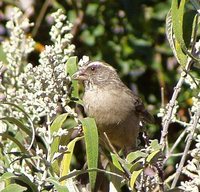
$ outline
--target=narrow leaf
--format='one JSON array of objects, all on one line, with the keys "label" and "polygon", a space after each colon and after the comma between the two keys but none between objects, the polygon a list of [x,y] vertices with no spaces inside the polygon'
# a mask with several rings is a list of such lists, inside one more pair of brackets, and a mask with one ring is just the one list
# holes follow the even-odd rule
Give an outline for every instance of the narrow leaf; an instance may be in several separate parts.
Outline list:
[{"label": "narrow leaf", "polygon": [[129,153],[126,158],[126,160],[130,163],[131,163],[137,159],[142,157],[146,157],[148,155],[146,153],[139,151],[136,151]]},{"label": "narrow leaf", "polygon": [[[52,136],[53,134],[53,133],[58,131],[62,126],[66,119],[68,115],[68,113],[63,113],[65,114],[62,114],[56,117],[51,126],[50,125],[50,130]],[[54,139],[52,143],[51,144],[51,149],[50,147],[51,153],[50,153],[51,155],[51,161],[53,158],[55,153],[59,151],[60,137],[54,137]],[[57,173],[58,176],[59,174],[59,165],[58,160],[56,160],[52,163],[52,167],[55,173]]]},{"label": "narrow leaf", "polygon": [[27,188],[19,185],[17,184],[12,184],[8,185],[5,189],[1,190],[1,192],[12,192],[10,191],[18,192],[22,192],[27,190]]},{"label": "narrow leaf", "polygon": [[161,151],[159,150],[155,150],[157,151],[153,151],[147,158],[146,160],[149,164],[155,156]]},{"label": "narrow leaf", "polygon": [[32,130],[32,138],[30,146],[29,145],[28,150],[30,150],[34,142],[35,138],[35,130],[34,125],[31,118],[28,113],[27,113],[19,106],[13,103],[9,102],[3,102],[5,103],[1,103],[1,105],[9,105],[13,107],[14,107],[22,112],[23,112],[24,116],[25,115],[29,122]]},{"label": "narrow leaf", "polygon": [[7,121],[13,124],[18,125],[16,126],[30,136],[32,136],[31,132],[28,127],[27,127],[19,120],[13,117],[2,117],[4,118],[0,118],[0,120],[5,121]]},{"label": "narrow leaf", "polygon": [[56,118],[53,122],[50,128],[51,132],[51,134],[52,134],[57,131],[60,129],[58,128],[61,128],[68,115],[68,113],[63,113],[65,114],[62,114],[56,117]]},{"label": "narrow leaf", "polygon": [[194,28],[196,21],[195,23],[196,19],[196,11],[192,10],[188,11],[184,13],[183,26],[183,38],[186,46],[188,49],[191,43],[193,31],[195,27]]},{"label": "narrow leaf", "polygon": [[66,186],[62,186],[55,178],[51,177],[46,179],[48,180],[47,181],[53,184],[54,184],[54,189],[58,190],[56,191],[59,192],[69,192],[68,188]]},{"label": "narrow leaf", "polygon": [[166,18],[166,34],[170,47],[172,50],[174,55],[179,63],[180,63],[180,61],[177,55],[176,49],[175,48],[175,44],[173,35],[172,22],[171,10],[170,10],[167,15]]},{"label": "narrow leaf", "polygon": [[3,134],[0,134],[3,138],[9,139],[15,143],[19,148],[21,151],[22,152],[27,153],[27,151],[23,144],[14,137],[6,133],[1,133]]},{"label": "narrow leaf", "polygon": [[[73,56],[69,58],[66,65],[67,65],[66,72],[67,70],[67,72],[70,76],[71,77],[77,70],[77,57],[75,56]],[[72,80],[72,86],[73,88],[72,93],[72,97],[78,98],[79,94],[78,93],[78,82],[76,80]]]},{"label": "narrow leaf", "polygon": [[0,178],[0,182],[8,179],[14,178],[16,176],[14,174],[10,172],[7,172],[3,174]]},{"label": "narrow leaf", "polygon": [[[86,152],[88,165],[88,169],[95,168],[97,168],[98,160],[98,147],[99,143],[98,138],[98,133],[95,121],[93,118],[84,118],[82,121],[83,130],[84,134],[85,143],[86,147]],[[93,190],[95,185],[97,172],[89,172],[89,177],[91,188],[91,190]]]},{"label": "narrow leaf", "polygon": [[130,186],[133,191],[136,191],[134,188],[135,183],[138,177],[142,171],[142,169],[141,169],[137,171],[133,171],[132,175],[131,176],[130,182]]},{"label": "narrow leaf", "polygon": [[[185,43],[183,39],[183,18],[184,12],[185,0],[181,0],[180,5],[178,0],[173,0],[172,3],[171,13],[172,15],[172,24],[173,30],[175,37],[175,45],[177,56],[179,59],[179,63],[184,67],[186,64],[187,57],[185,54],[187,51],[187,47],[186,49]],[[185,53],[183,51],[184,49]]]},{"label": "narrow leaf", "polygon": [[67,146],[67,153],[65,153],[61,162],[61,166],[60,167],[61,171],[61,175],[60,175],[61,177],[68,174],[70,171],[70,165],[74,149],[75,143],[83,138],[84,137],[77,137],[71,141]]},{"label": "narrow leaf", "polygon": [[17,176],[12,173],[8,172],[4,173],[0,178],[0,182],[5,181],[11,179],[19,180],[22,181],[22,182],[27,184],[32,190],[32,191],[37,192],[37,190],[38,192],[37,187],[27,176],[23,175],[19,175]]},{"label": "narrow leaf", "polygon": [[[65,114],[62,114],[57,117],[56,118],[53,122],[50,128],[51,134],[53,134],[53,133],[58,131],[62,126],[68,115],[68,113],[63,113]],[[51,160],[52,158],[54,154],[54,153],[58,151],[58,149],[60,138],[56,137],[56,139],[55,137],[51,145]]]},{"label": "narrow leaf", "polygon": [[161,145],[159,143],[157,139],[155,139],[151,141],[150,145],[153,150],[157,150],[161,149]]},{"label": "narrow leaf", "polygon": [[123,172],[124,172],[124,171],[120,164],[116,155],[116,154],[111,153],[112,162],[114,166]]}]

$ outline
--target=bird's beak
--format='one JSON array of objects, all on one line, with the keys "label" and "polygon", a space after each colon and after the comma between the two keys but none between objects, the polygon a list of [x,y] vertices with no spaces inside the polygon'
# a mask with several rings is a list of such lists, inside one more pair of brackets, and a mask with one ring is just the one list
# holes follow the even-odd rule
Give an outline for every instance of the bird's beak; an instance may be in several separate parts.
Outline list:
[{"label": "bird's beak", "polygon": [[72,75],[72,79],[77,80],[86,80],[86,73],[85,75],[84,71],[80,70],[78,71]]}]

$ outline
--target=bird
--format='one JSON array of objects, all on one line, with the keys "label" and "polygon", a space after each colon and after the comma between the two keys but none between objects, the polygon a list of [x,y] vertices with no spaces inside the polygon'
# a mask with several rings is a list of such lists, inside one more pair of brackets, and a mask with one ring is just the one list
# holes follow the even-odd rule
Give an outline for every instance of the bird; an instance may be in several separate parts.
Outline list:
[{"label": "bird", "polygon": [[117,73],[116,69],[107,63],[102,61],[89,61],[79,68],[72,76],[73,79],[82,82],[84,87],[83,100],[83,104],[84,110],[87,116],[94,118],[98,129],[99,135],[102,141],[106,142],[105,133],[107,136],[107,138],[114,147],[127,151],[133,151],[137,149],[137,140],[141,124],[152,123],[154,120],[152,115],[146,110],[142,101],[139,96],[138,96],[123,83]]}]

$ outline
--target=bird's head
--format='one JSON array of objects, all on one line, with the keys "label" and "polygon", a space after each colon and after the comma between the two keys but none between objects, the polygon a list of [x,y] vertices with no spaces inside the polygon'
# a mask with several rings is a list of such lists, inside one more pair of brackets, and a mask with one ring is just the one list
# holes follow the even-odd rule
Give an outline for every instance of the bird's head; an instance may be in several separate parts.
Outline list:
[{"label": "bird's head", "polygon": [[115,80],[119,78],[114,68],[108,64],[100,61],[91,61],[93,62],[89,62],[81,67],[79,69],[72,77],[73,79],[81,81],[85,84],[95,84],[93,85],[105,84],[115,79]]}]

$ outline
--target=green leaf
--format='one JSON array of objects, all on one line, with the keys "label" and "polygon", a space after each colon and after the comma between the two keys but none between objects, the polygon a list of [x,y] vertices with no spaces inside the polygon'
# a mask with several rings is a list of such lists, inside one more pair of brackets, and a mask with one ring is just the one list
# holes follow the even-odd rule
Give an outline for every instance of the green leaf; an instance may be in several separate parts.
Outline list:
[{"label": "green leaf", "polygon": [[[62,114],[56,117],[56,119],[55,119],[50,127],[51,136],[54,132],[57,132],[62,126],[68,115],[68,113],[63,113],[65,114]],[[58,149],[60,138],[56,137],[56,139],[55,137],[51,145],[51,158],[53,157],[54,153],[58,151]]]},{"label": "green leaf", "polygon": [[126,160],[130,163],[131,163],[137,159],[142,157],[146,157],[148,155],[146,153],[139,151],[136,151],[129,153],[126,158]]},{"label": "green leaf", "polygon": [[[22,112],[23,112],[23,113],[26,117],[28,120],[30,124],[30,126],[32,130],[32,140],[30,145],[28,149],[29,151],[34,142],[35,138],[35,130],[34,125],[31,118],[28,113],[27,113],[19,106],[13,103],[9,102],[3,102],[5,103],[1,103],[0,105],[9,105],[16,108]],[[28,130],[26,130],[27,132],[28,135]],[[25,132],[25,129],[24,130]]]},{"label": "green leaf", "polygon": [[19,142],[21,141],[19,141],[14,137],[10,135],[7,133],[2,133],[0,134],[4,139],[7,138],[5,139],[10,139],[12,141],[18,146],[21,151],[22,152],[27,153],[27,150],[22,143]]},{"label": "green leaf", "polygon": [[46,179],[48,180],[47,181],[53,184],[54,184],[54,189],[55,189],[59,192],[69,192],[68,188],[66,186],[62,186],[55,178],[51,177]]},{"label": "green leaf", "polygon": [[134,163],[132,165],[130,169],[130,172],[136,171],[140,170],[143,166],[143,159],[142,159],[138,161],[137,161]]},{"label": "green leaf", "polygon": [[0,46],[0,61],[4,62],[2,63],[7,63],[6,55],[4,51],[3,52],[3,48],[1,44]]},{"label": "green leaf", "polygon": [[4,173],[0,178],[0,181],[3,181],[9,179],[16,177],[15,176],[13,173],[8,172]]},{"label": "green leaf", "polygon": [[167,15],[166,18],[166,34],[170,47],[172,50],[174,55],[179,63],[180,63],[180,61],[177,55],[176,49],[175,48],[175,44],[173,35],[172,22],[171,10],[170,10]]},{"label": "green leaf", "polygon": [[[51,136],[54,132],[57,132],[62,126],[66,119],[68,115],[68,113],[63,113],[65,114],[62,114],[56,117],[56,119],[55,119],[50,127]],[[55,153],[58,152],[59,145],[60,141],[60,137],[54,137],[54,139],[51,145],[51,159],[52,159]],[[57,160],[52,163],[52,166],[54,170],[54,172],[59,173],[59,167],[58,162]]]},{"label": "green leaf", "polygon": [[[70,57],[67,62],[66,67],[66,72],[69,73],[70,77],[76,72],[78,68],[77,67],[77,60],[78,60],[76,56],[72,56],[74,57]],[[73,87],[72,93],[72,97],[78,98],[79,97],[78,90],[78,82],[76,80],[72,80],[72,89]]]},{"label": "green leaf", "polygon": [[149,164],[150,163],[154,157],[158,154],[159,154],[160,150],[155,150],[157,151],[153,151],[150,155],[149,154],[146,160]]},{"label": "green leaf", "polygon": [[58,131],[62,126],[68,115],[68,113],[63,113],[65,114],[62,114],[56,117],[56,118],[53,122],[50,128],[51,134],[53,134],[53,133]]},{"label": "green leaf", "polygon": [[27,184],[32,190],[32,191],[37,192],[38,190],[38,189],[34,182],[31,181],[28,177],[24,175],[19,175],[21,176],[16,176],[16,178],[14,179],[18,180],[22,181],[22,182]]},{"label": "green leaf", "polygon": [[77,137],[71,141],[67,146],[67,153],[65,153],[61,162],[60,168],[61,170],[61,175],[60,175],[61,177],[68,174],[70,171],[70,165],[74,149],[75,143],[83,138],[84,137]]},{"label": "green leaf", "polygon": [[175,46],[178,59],[179,57],[179,62],[183,67],[186,65],[187,57],[185,53],[187,52],[187,47],[186,49],[185,43],[183,37],[183,19],[184,11],[185,1],[187,0],[181,0],[180,4],[179,5],[179,0],[173,0],[172,3],[171,11],[172,17],[172,27],[174,32],[175,38]]},{"label": "green leaf", "polygon": [[161,147],[157,139],[153,140],[152,140],[150,144],[150,145],[153,150],[157,150],[161,149]]},{"label": "green leaf", "polygon": [[114,166],[123,172],[124,172],[123,167],[122,169],[120,162],[119,164],[118,157],[117,158],[116,154],[111,153],[112,162]]},{"label": "green leaf", "polygon": [[1,190],[1,192],[12,192],[10,191],[18,192],[22,192],[27,190],[27,188],[19,185],[17,184],[12,184],[8,185],[5,189]]},{"label": "green leaf", "polygon": [[[88,165],[88,169],[95,168],[97,168],[98,160],[98,146],[99,144],[97,127],[94,119],[92,118],[85,118],[81,120],[83,128],[85,142],[86,148],[86,152]],[[95,185],[97,172],[89,172],[89,178],[90,182],[91,190],[93,190]]]},{"label": "green leaf", "polygon": [[0,118],[0,120],[5,121],[7,121],[13,124],[17,125],[18,128],[22,130],[27,134],[30,136],[32,136],[32,134],[28,127],[24,125],[21,121],[13,117],[2,117],[4,118]]},{"label": "green leaf", "polygon": [[189,48],[191,41],[194,28],[196,21],[195,23],[196,17],[196,11],[192,10],[188,11],[184,13],[183,26],[183,36],[186,47]]},{"label": "green leaf", "polygon": [[137,191],[134,189],[134,185],[136,181],[136,180],[140,174],[143,170],[141,169],[137,171],[133,171],[133,172],[131,176],[130,182],[130,186],[133,191]]},{"label": "green leaf", "polygon": [[37,192],[38,190],[37,191],[37,186],[27,177],[25,175],[21,175],[17,176],[12,173],[8,172],[4,173],[0,178],[0,182],[5,181],[11,179],[19,180],[22,181],[22,182],[27,184],[32,190],[32,191]]}]

